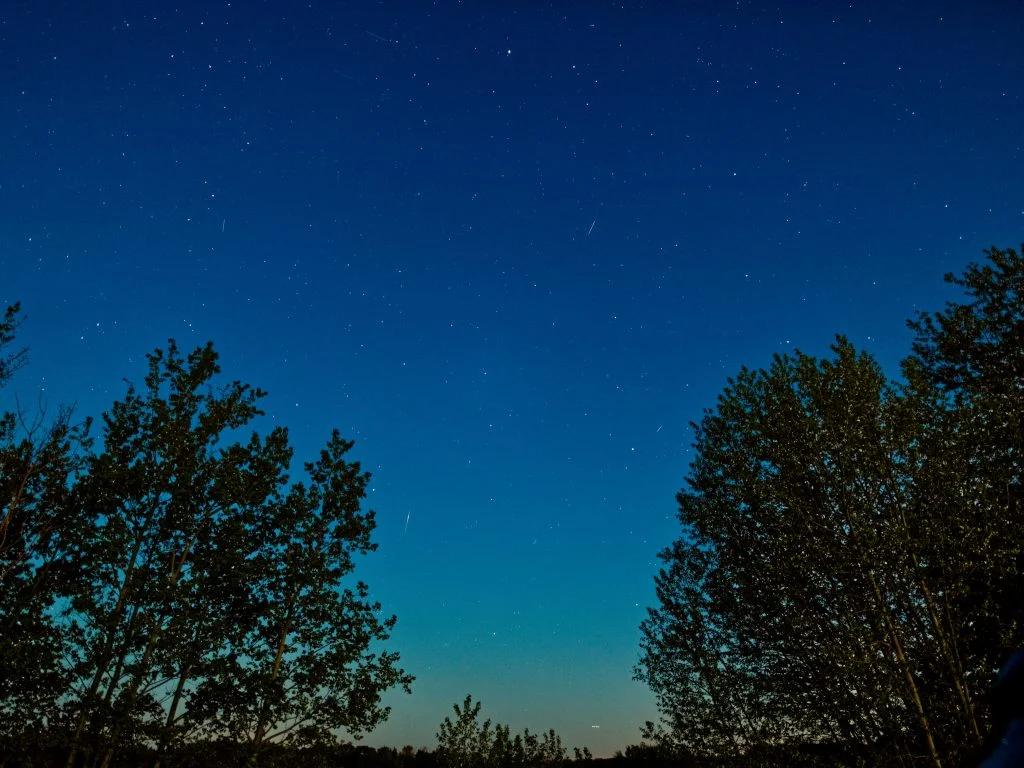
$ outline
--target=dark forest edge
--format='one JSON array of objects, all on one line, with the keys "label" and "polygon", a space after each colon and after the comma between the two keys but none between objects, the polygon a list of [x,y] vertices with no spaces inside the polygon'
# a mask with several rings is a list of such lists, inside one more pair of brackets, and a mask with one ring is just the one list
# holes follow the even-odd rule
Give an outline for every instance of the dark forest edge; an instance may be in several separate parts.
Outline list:
[{"label": "dark forest edge", "polygon": [[[373,551],[374,512],[361,509],[370,475],[348,456],[353,444],[332,431],[322,451],[293,478],[287,429],[248,433],[265,393],[239,381],[223,384],[212,343],[183,355],[173,340],[147,357],[149,372],[101,417],[102,439],[97,449],[91,420],[75,421],[73,410],[4,413],[0,424],[0,767],[112,768],[116,766],[422,766],[490,768],[567,764],[733,766],[968,766],[988,752],[1021,704],[1001,708],[988,696],[995,672],[1024,641],[1024,569],[1020,531],[1024,529],[1024,261],[1016,251],[990,248],[986,260],[948,278],[968,299],[909,321],[915,340],[899,381],[888,379],[871,356],[839,336],[829,358],[778,354],[768,369],[742,369],[695,428],[694,460],[678,500],[682,536],[661,554],[656,606],[644,621],[637,677],[653,689],[662,718],[643,731],[644,743],[603,761],[577,749],[571,761],[556,733],[512,735],[508,727],[481,721],[470,697],[441,723],[436,751],[354,746],[340,736],[357,738],[388,718],[381,694],[413,683],[394,652],[381,650],[394,624],[354,574],[358,557]],[[27,363],[27,351],[13,348],[22,313],[14,304],[0,321],[0,387]]]},{"label": "dark forest edge", "polygon": [[[866,766],[879,764],[863,753],[841,752],[813,747],[781,747],[760,750],[739,758],[701,758],[682,756],[651,745],[632,745],[608,758],[564,759],[547,763],[517,764],[464,763],[462,768],[526,768],[527,764],[549,768],[681,768],[772,768],[776,766],[811,768],[817,766]],[[409,745],[400,749],[342,743],[303,747],[271,746],[261,756],[259,765],[274,768],[446,768],[450,766],[434,751]],[[175,768],[245,768],[253,764],[244,746],[235,742],[194,742],[165,757],[165,765]],[[146,747],[134,746],[120,750],[112,765],[116,768],[133,768],[152,765],[156,752]],[[40,746],[31,762],[12,762],[7,765],[30,765],[34,768],[49,768],[63,765],[67,749],[60,745]]]},{"label": "dark forest edge", "polygon": [[1011,249],[990,248],[985,262],[945,279],[966,295],[935,314],[921,312],[907,324],[915,337],[900,380],[888,379],[871,356],[840,336],[825,359],[797,353],[776,356],[768,369],[741,369],[695,427],[696,441],[686,487],[677,495],[682,536],[660,555],[663,565],[656,579],[659,606],[648,611],[636,676],[654,690],[662,719],[646,727],[644,736],[669,751],[738,758],[759,749],[808,743],[858,745],[870,754],[870,764],[949,766],[976,765],[1012,723],[1018,737],[1024,737],[1024,690],[1018,673],[1003,680],[999,701],[989,697],[995,673],[1024,642],[1024,560],[1021,553],[1024,495],[1024,259]]}]

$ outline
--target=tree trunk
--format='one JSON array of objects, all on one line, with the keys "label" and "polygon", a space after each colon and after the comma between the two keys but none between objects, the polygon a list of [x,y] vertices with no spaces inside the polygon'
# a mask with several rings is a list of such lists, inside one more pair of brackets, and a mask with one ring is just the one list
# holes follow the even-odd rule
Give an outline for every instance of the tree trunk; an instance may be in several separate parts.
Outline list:
[{"label": "tree trunk", "polygon": [[[130,717],[136,706],[140,689],[148,672],[153,654],[163,634],[162,628],[167,616],[162,614],[157,619],[150,633],[145,650],[137,671],[128,690],[128,701],[121,711],[113,729],[110,740],[99,768],[108,768],[120,738],[125,720]],[[168,589],[171,593],[176,587],[184,564],[196,539],[192,538],[183,548],[180,558],[176,558],[172,551],[170,562],[169,584]]]},{"label": "tree trunk", "polygon": [[137,536],[126,570],[125,577],[119,590],[117,603],[111,613],[110,629],[108,629],[103,648],[97,656],[96,667],[89,690],[82,703],[65,766],[65,768],[74,768],[75,759],[81,746],[81,740],[105,673],[110,663],[113,652],[115,629],[121,614],[124,612],[138,557],[141,550],[142,538]]},{"label": "tree trunk", "polygon": [[177,709],[183,695],[184,688],[189,678],[191,666],[186,664],[182,670],[170,705],[165,723],[162,729],[153,768],[160,768],[162,760],[171,740],[171,730],[175,722]]},{"label": "tree trunk", "polygon": [[[270,702],[265,699],[257,722],[251,747],[250,764],[255,764],[269,725],[267,721],[269,714]],[[290,630],[290,625],[294,601],[288,608],[279,635],[275,658],[271,674],[271,681],[276,680],[279,674],[287,644],[287,637]]]},{"label": "tree trunk", "polygon": [[128,692],[128,701],[120,710],[99,768],[109,768],[110,763],[122,732],[124,723],[134,710],[138,699],[139,690],[142,685],[151,658],[161,635],[160,627],[163,619],[162,616],[151,631],[139,668],[130,685]]},{"label": "tree trunk", "polygon": [[916,711],[917,718],[926,742],[929,751],[929,755],[936,768],[942,768],[942,762],[937,749],[920,694],[917,688],[909,662],[905,655],[898,633],[889,611],[885,605],[883,595],[873,572],[869,569],[868,574],[874,594],[878,603],[879,612],[883,618],[889,638],[892,643],[903,676]]}]

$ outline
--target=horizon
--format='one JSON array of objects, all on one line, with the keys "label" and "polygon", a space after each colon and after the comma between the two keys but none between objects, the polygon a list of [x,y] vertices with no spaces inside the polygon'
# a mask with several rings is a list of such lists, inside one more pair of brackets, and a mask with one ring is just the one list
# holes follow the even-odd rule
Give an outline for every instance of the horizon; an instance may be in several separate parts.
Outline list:
[{"label": "horizon", "polygon": [[297,467],[314,457],[335,426],[356,444],[350,455],[373,475],[365,508],[376,510],[378,550],[359,560],[355,575],[398,621],[387,646],[415,678],[411,695],[389,691],[390,719],[356,744],[435,749],[437,727],[468,694],[483,704],[482,717],[537,734],[554,728],[568,749],[587,746],[598,758],[641,742],[640,727],[659,716],[652,693],[631,678],[661,550],[679,536],[675,501],[692,457],[690,428],[742,366],[766,367],[775,353],[825,354],[837,333],[874,356],[891,379],[911,347],[906,320],[957,295],[942,278],[982,258],[983,247],[1019,247],[1024,217],[1020,198],[1023,59],[1017,49],[1024,13],[1020,7],[942,3],[762,10],[748,3],[644,7],[643,3],[515,9],[408,4],[244,8],[187,1],[174,8],[25,4],[0,11],[7,75],[2,101],[9,116],[1,191],[2,302],[20,301],[27,319],[17,334],[32,356],[2,394],[3,403],[76,404],[79,416],[98,416],[145,374],[145,355],[174,337],[185,352],[211,339],[221,356],[222,381],[240,380],[269,391],[255,429],[289,426]]}]

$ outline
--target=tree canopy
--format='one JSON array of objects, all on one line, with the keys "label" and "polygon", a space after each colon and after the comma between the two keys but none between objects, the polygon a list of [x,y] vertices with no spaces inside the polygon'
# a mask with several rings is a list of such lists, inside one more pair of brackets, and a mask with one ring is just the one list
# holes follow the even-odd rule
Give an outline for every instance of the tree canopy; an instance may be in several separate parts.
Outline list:
[{"label": "tree canopy", "polygon": [[978,754],[990,717],[984,694],[1001,662],[1024,641],[1021,568],[1021,451],[1024,441],[1024,262],[1017,251],[991,248],[985,264],[970,264],[963,275],[947,278],[967,295],[936,314],[921,313],[908,324],[917,335],[900,380],[888,380],[872,357],[840,336],[823,360],[803,354],[778,355],[767,369],[741,369],[695,427],[695,456],[678,500],[681,536],[660,555],[663,565],[655,581],[658,604],[642,625],[641,659],[635,674],[653,689],[663,718],[645,733],[663,745],[705,756],[743,755],[764,746],[823,743],[864,755],[938,766],[964,764]]},{"label": "tree canopy", "polygon": [[[353,445],[333,431],[318,458],[305,464],[302,479],[292,480],[287,429],[245,435],[266,393],[240,382],[219,383],[220,367],[212,343],[183,355],[173,340],[148,356],[148,371],[142,386],[133,386],[103,415],[101,449],[94,451],[87,424],[73,426],[66,412],[44,429],[13,413],[0,420],[0,483],[3,527],[0,539],[0,733],[9,751],[31,753],[43,737],[66,746],[66,765],[108,766],[124,751],[146,746],[160,757],[191,739],[229,739],[245,745],[252,763],[271,745],[305,746],[335,743],[341,733],[357,737],[388,717],[380,694],[397,685],[408,690],[412,678],[398,666],[398,654],[380,649],[395,623],[369,595],[368,585],[352,579],[357,556],[373,551],[374,512],[361,509],[370,475],[347,456]],[[0,345],[12,341],[14,308],[0,332]],[[0,373],[11,372],[21,358],[8,356]]]}]

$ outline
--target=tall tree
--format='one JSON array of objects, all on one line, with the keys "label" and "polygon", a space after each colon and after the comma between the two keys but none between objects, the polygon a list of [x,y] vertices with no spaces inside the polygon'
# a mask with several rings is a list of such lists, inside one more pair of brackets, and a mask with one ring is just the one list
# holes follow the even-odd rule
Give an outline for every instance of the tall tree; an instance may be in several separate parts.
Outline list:
[{"label": "tall tree", "polygon": [[963,275],[945,277],[967,295],[936,314],[921,313],[909,324],[917,336],[900,385],[889,384],[873,361],[840,338],[827,361],[801,355],[778,357],[769,370],[741,371],[696,428],[696,455],[679,500],[682,536],[660,555],[665,565],[655,580],[659,602],[642,625],[642,659],[635,672],[656,692],[663,721],[647,729],[664,743],[714,755],[785,741],[829,740],[886,751],[911,763],[954,764],[969,759],[982,737],[986,715],[983,694],[994,670],[1024,639],[1022,556],[1017,532],[1023,524],[1021,451],[1024,439],[1024,260],[1015,251],[991,248],[986,264],[970,264]]},{"label": "tall tree", "polygon": [[923,750],[937,764],[940,757],[927,700],[914,670],[931,651],[927,618],[907,547],[906,458],[915,438],[914,425],[904,417],[904,403],[873,360],[840,337],[829,360],[820,360],[801,354],[777,357],[769,370],[742,370],[696,428],[696,457],[679,500],[683,537],[660,555],[665,565],[656,580],[660,605],[643,624],[643,658],[636,672],[660,697],[668,738],[695,752],[713,753],[787,741],[834,740],[868,743],[914,734],[905,750]]},{"label": "tall tree", "polygon": [[[54,611],[56,601],[74,594],[79,580],[72,554],[86,527],[68,504],[71,485],[89,445],[88,423],[73,424],[71,408],[61,408],[51,421],[42,402],[36,415],[29,415],[20,407],[0,415],[0,639],[0,735],[7,740],[7,750],[28,749],[53,727],[59,716],[59,696],[67,685],[67,671],[62,662],[75,636],[73,627],[60,626]],[[20,321],[18,304],[8,308],[0,327],[0,387],[27,361],[27,350],[7,351]]]},{"label": "tall tree", "polygon": [[75,667],[79,679],[68,705],[74,724],[67,766],[72,766],[79,748],[88,747],[91,760],[106,766],[120,743],[127,738],[151,737],[160,718],[156,691],[167,682],[159,675],[158,660],[191,577],[193,550],[206,531],[220,525],[248,501],[242,489],[254,478],[237,446],[221,449],[219,445],[228,432],[241,428],[260,413],[257,403],[264,393],[236,381],[219,390],[207,389],[220,368],[211,344],[183,357],[172,340],[165,352],[158,350],[148,356],[148,371],[142,392],[129,384],[127,395],[104,414],[103,451],[91,459],[75,493],[82,516],[96,521],[95,534],[82,544],[82,559],[87,565],[88,590],[72,607],[72,614],[86,632]]},{"label": "tall tree", "polygon": [[382,689],[412,680],[396,666],[397,654],[368,652],[370,644],[386,638],[395,618],[380,621],[365,584],[342,590],[342,580],[354,569],[353,553],[372,550],[373,514],[358,512],[367,476],[341,457],[351,446],[336,434],[318,461],[305,466],[311,481],[289,485],[290,450],[285,429],[229,443],[258,414],[262,392],[238,381],[216,388],[212,382],[220,370],[216,353],[209,344],[183,357],[173,342],[148,356],[149,370],[141,391],[130,384],[126,395],[104,417],[103,451],[90,459],[73,495],[80,516],[95,521],[94,533],[80,544],[80,561],[87,565],[84,590],[67,610],[84,634],[74,661],[75,687],[66,698],[71,727],[68,768],[84,750],[87,764],[107,768],[123,744],[156,745],[159,757],[187,735],[232,735],[252,743],[254,758],[267,740],[285,733],[308,742],[334,740],[334,728],[367,729],[388,715],[378,704]]},{"label": "tall tree", "polygon": [[926,440],[922,441],[918,503],[929,510],[925,540],[931,576],[947,599],[944,614],[948,651],[947,665],[955,674],[957,708],[967,728],[976,735],[978,720],[985,716],[980,689],[1012,650],[1024,644],[1024,613],[1019,596],[1024,592],[1024,564],[1018,532],[1024,527],[1024,259],[1016,250],[992,248],[985,250],[986,262],[969,264],[963,275],[946,274],[945,281],[962,289],[965,299],[948,302],[941,313],[920,313],[908,324],[916,334],[912,355],[904,362],[904,374],[917,397],[928,404]]}]

